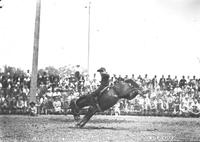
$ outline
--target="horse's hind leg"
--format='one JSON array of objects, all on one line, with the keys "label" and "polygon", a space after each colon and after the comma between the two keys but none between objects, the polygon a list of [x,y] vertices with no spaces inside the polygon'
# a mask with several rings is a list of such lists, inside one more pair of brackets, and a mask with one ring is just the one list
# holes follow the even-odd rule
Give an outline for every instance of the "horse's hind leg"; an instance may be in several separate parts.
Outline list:
[{"label": "horse's hind leg", "polygon": [[81,120],[80,119],[80,114],[74,114],[73,117],[74,115],[74,120],[77,121]]},{"label": "horse's hind leg", "polygon": [[80,128],[84,126],[90,119],[97,111],[97,108],[95,107],[90,107],[87,113],[80,122],[75,125]]}]

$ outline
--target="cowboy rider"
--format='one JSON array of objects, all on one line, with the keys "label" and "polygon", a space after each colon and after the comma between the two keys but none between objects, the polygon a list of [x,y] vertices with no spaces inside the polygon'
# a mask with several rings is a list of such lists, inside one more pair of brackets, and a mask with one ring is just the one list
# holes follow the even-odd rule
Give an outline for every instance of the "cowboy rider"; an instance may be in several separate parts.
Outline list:
[{"label": "cowboy rider", "polygon": [[102,67],[96,71],[99,72],[101,76],[101,80],[100,85],[97,90],[96,90],[91,94],[93,95],[95,99],[94,99],[98,109],[101,111],[101,109],[99,105],[98,100],[101,94],[104,90],[105,88],[109,86],[109,81],[110,75],[107,73],[105,68],[103,67]]}]

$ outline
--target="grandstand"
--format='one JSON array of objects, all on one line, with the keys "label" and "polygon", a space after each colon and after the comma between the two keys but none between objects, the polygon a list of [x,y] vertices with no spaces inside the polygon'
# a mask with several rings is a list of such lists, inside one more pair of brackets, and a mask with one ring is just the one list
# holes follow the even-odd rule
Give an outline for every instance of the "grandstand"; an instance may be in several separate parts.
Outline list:
[{"label": "grandstand", "polygon": [[[176,77],[172,78],[169,74],[166,78],[164,75],[160,78],[155,77],[149,78],[147,74],[143,76],[134,77],[134,74],[130,77],[127,76],[123,77],[121,76],[111,75],[110,84],[112,84],[120,80],[132,79],[146,88],[150,89],[152,91],[143,97],[138,96],[132,100],[121,100],[116,106],[104,113],[107,114],[115,114],[115,111],[118,111],[118,114],[125,115],[136,115],[177,116],[186,116],[184,117],[192,116],[199,117],[200,113],[200,100],[199,96],[200,90],[200,80],[194,76],[190,78],[188,75],[185,79],[184,75],[180,80]],[[57,72],[52,72],[45,70],[39,70],[37,88],[38,86],[36,97],[37,114],[66,114],[68,113],[66,109],[68,107],[69,103],[72,98],[78,97],[86,93],[91,92],[98,87],[99,83],[95,75],[90,78],[85,72],[81,72],[82,76],[80,79],[75,76],[76,69],[70,66],[69,68],[66,67],[61,70],[57,69]],[[29,105],[30,91],[30,85],[31,79],[29,73],[10,67],[5,67],[5,69],[1,71],[0,76],[0,114],[29,114],[30,104]],[[65,72],[65,77],[62,72]],[[45,68],[52,70],[52,68]]]}]

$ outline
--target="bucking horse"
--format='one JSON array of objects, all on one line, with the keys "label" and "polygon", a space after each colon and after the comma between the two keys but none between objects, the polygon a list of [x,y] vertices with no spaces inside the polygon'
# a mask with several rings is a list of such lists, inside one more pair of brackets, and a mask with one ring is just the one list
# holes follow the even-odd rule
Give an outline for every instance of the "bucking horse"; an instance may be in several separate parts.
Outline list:
[{"label": "bucking horse", "polygon": [[[143,87],[142,87],[134,81],[130,79],[131,80],[117,82],[116,84],[105,89],[104,90],[100,95],[98,98],[99,105],[101,110],[99,110],[99,109],[95,103],[94,99],[95,99],[93,95],[91,94],[84,95],[76,99],[71,100],[69,107],[71,110],[72,115],[73,115],[75,120],[78,121],[76,125],[76,127],[78,127],[80,128],[84,126],[96,112],[101,111],[103,112],[104,111],[115,105],[119,100],[123,98],[126,99],[130,100],[134,98],[139,94],[142,95],[148,92],[150,90],[144,90]],[[85,106],[89,106],[89,107],[85,115],[81,120],[80,118],[80,111],[83,107],[87,107]]]}]

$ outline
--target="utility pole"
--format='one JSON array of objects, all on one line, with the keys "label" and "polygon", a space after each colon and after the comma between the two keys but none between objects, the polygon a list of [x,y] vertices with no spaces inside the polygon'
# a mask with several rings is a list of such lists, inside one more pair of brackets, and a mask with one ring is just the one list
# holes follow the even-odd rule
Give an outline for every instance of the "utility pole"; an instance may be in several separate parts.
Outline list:
[{"label": "utility pole", "polygon": [[30,102],[34,102],[35,104],[36,100],[37,84],[37,80],[38,64],[38,59],[39,43],[39,39],[40,23],[40,16],[41,4],[41,0],[36,0],[36,14],[35,23],[34,40],[33,54],[32,67],[31,80],[30,97]]},{"label": "utility pole", "polygon": [[88,9],[88,57],[87,64],[88,76],[90,72],[90,14],[91,2],[89,2]]},{"label": "utility pole", "polygon": [[0,0],[0,8],[3,8],[2,0]]}]

